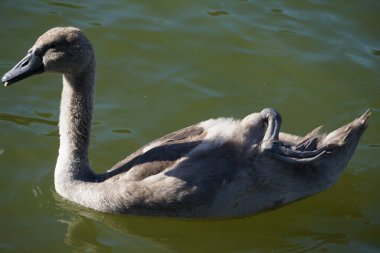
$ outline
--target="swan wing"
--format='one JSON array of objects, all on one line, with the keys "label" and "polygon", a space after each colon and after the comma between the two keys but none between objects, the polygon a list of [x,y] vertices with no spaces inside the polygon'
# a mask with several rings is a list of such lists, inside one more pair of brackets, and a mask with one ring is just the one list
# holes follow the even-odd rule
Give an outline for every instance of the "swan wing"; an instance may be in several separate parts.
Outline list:
[{"label": "swan wing", "polygon": [[109,172],[117,174],[128,171],[133,167],[140,165],[149,164],[148,166],[142,166],[142,168],[153,170],[157,173],[166,168],[188,153],[200,144],[201,144],[205,135],[205,130],[198,124],[196,124],[174,132],[170,133],[149,143],[116,164],[107,172]]}]

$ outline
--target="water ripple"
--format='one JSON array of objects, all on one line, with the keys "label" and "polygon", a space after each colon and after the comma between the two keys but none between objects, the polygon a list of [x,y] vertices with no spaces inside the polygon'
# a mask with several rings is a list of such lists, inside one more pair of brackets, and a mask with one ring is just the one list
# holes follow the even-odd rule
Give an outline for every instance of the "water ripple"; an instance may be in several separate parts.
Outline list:
[{"label": "water ripple", "polygon": [[58,122],[41,118],[27,117],[13,114],[5,113],[0,113],[0,120],[15,123],[21,125],[26,125],[28,126],[34,123],[44,124],[46,125],[53,126],[57,126]]},{"label": "water ripple", "polygon": [[207,13],[212,16],[219,16],[224,15],[228,15],[230,14],[226,11],[220,10],[211,10],[213,11],[208,11]]},{"label": "water ripple", "polygon": [[54,1],[46,1],[46,2],[48,5],[62,7],[74,9],[83,9],[86,7],[76,4],[69,3]]},{"label": "water ripple", "polygon": [[113,133],[124,134],[130,134],[133,132],[131,130],[127,129],[116,129],[112,130]]},{"label": "water ripple", "polygon": [[380,56],[380,50],[371,49],[371,52],[373,55]]}]

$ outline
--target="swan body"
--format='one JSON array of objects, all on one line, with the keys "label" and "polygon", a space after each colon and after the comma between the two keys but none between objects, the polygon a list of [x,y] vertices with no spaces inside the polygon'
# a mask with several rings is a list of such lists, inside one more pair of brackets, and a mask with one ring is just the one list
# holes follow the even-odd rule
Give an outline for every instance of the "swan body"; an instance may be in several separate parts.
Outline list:
[{"label": "swan body", "polygon": [[149,215],[192,217],[226,217],[247,215],[274,208],[311,195],[326,189],[334,184],[352,156],[359,140],[366,127],[370,113],[366,111],[362,116],[329,134],[319,134],[319,128],[302,137],[280,132],[281,117],[278,112],[270,108],[249,115],[241,120],[229,118],[211,119],[188,127],[160,138],[148,144],[115,165],[108,171],[102,174],[96,174],[91,170],[88,157],[95,81],[95,59],[92,47],[89,41],[79,29],[72,27],[58,27],[49,30],[40,36],[25,58],[1,78],[6,86],[35,74],[45,72],[56,72],[63,75],[63,84],[59,122],[60,144],[54,179],[56,191],[66,199],[92,209],[104,212]]}]

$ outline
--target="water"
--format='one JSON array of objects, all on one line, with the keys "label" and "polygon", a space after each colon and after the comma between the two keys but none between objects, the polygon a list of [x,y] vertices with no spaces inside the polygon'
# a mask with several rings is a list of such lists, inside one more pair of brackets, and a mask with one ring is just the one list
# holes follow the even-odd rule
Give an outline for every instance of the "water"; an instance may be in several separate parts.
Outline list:
[{"label": "water", "polygon": [[302,134],[323,123],[328,131],[347,122],[370,107],[373,113],[370,124],[353,158],[339,181],[333,188],[318,195],[273,211],[244,218],[206,221],[122,216],[97,213],[71,204],[57,197],[53,186],[53,170],[56,160],[58,144],[57,124],[61,77],[51,74],[34,77],[8,88],[0,88],[0,252],[275,252],[380,252],[380,246],[380,157],[380,84],[380,17],[378,13],[380,2],[367,0],[346,2],[338,1],[172,1],[145,3],[141,1],[63,1],[0,1],[0,72],[4,73],[22,57],[38,36],[50,27],[72,25],[83,29],[94,44],[98,65],[96,101],[90,156],[95,171],[104,171],[126,155],[151,140],[164,134],[211,117],[226,116],[240,117],[268,106],[277,108],[283,115],[283,131]]}]

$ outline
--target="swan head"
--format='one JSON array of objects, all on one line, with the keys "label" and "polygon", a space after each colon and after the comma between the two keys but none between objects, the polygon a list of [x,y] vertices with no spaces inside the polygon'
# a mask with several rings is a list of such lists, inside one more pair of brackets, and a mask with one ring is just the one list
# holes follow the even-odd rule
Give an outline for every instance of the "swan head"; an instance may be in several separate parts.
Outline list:
[{"label": "swan head", "polygon": [[30,49],[24,58],[2,77],[2,81],[6,87],[7,86],[33,75],[45,72],[52,72],[64,74],[78,74],[86,68],[94,61],[94,56],[92,47],[89,41],[85,36],[80,29],[73,27],[57,27],[49,30],[39,37],[35,43]]}]

